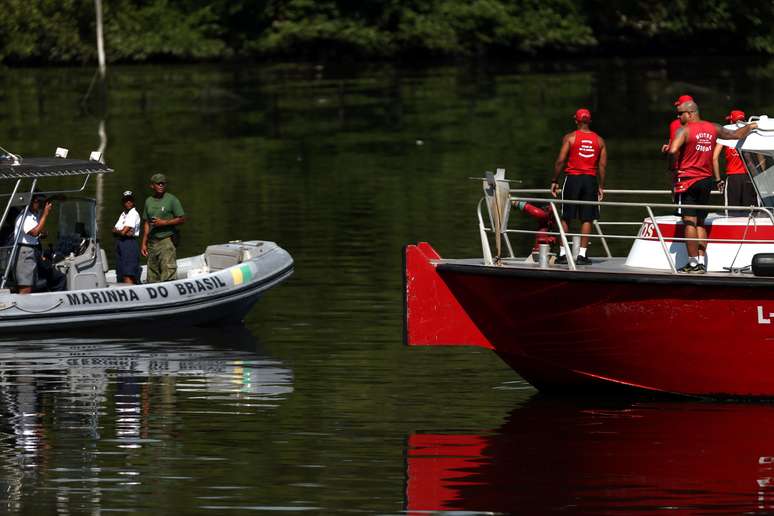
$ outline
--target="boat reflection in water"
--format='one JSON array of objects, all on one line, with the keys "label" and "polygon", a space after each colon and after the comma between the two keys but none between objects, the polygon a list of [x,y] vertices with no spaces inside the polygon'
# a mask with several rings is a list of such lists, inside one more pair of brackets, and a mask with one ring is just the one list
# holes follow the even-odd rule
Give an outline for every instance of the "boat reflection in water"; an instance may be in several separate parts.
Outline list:
[{"label": "boat reflection in water", "polygon": [[[0,340],[0,490],[7,493],[6,504],[0,504],[0,511],[15,511],[36,503],[33,495],[36,483],[58,476],[59,489],[88,496],[97,508],[100,488],[73,489],[73,483],[98,485],[101,473],[115,468],[100,467],[100,456],[122,456],[152,444],[155,454],[163,454],[172,446],[182,444],[181,430],[200,435],[215,431],[229,418],[252,417],[264,411],[273,411],[293,390],[293,373],[282,364],[261,352],[255,337],[242,325],[214,330],[201,329],[154,338],[110,338],[96,337],[85,339],[46,338],[21,341]],[[132,485],[132,475],[147,475],[149,465],[134,473],[124,466],[118,468],[125,477],[107,481],[116,485]],[[71,460],[77,449],[82,460]]]},{"label": "boat reflection in water", "polygon": [[770,514],[774,507],[774,444],[771,434],[774,423],[774,406],[763,404],[725,404],[665,402],[620,403],[537,399],[512,412],[502,427],[495,431],[473,435],[415,434],[409,437],[407,471],[407,510],[412,511],[436,510],[514,512],[521,514],[571,513],[592,514],[641,514],[667,510],[679,514]]}]

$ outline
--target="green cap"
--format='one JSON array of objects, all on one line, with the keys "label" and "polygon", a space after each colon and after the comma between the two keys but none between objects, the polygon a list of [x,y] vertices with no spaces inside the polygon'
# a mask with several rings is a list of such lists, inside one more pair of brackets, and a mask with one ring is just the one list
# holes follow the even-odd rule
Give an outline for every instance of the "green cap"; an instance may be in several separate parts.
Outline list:
[{"label": "green cap", "polygon": [[167,181],[165,175],[160,173],[155,173],[157,174],[152,175],[150,179],[152,183],[166,183]]}]

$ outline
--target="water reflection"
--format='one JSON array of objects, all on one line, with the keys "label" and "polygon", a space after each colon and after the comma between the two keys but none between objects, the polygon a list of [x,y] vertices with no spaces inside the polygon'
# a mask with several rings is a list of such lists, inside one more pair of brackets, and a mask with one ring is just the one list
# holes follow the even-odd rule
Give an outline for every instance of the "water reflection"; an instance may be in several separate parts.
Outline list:
[{"label": "water reflection", "polygon": [[[92,507],[100,507],[100,499],[105,491],[130,489],[139,484],[141,472],[148,474],[147,453],[156,454],[156,459],[170,458],[170,451],[183,433],[194,434],[220,430],[224,421],[253,418],[274,410],[293,390],[293,374],[283,364],[264,354],[252,334],[243,325],[226,329],[206,330],[159,337],[151,341],[138,337],[97,337],[78,339],[52,337],[23,341],[0,340],[0,490],[8,493],[6,510],[13,511],[24,508],[36,486],[42,482],[55,486],[57,505],[83,502],[78,496],[86,496]],[[228,460],[224,457],[210,456],[208,460]],[[196,438],[188,438],[195,446]]]},{"label": "water reflection", "polygon": [[435,510],[517,512],[523,514],[543,514],[553,512],[592,514],[649,513],[664,510],[695,514],[770,513],[774,508],[774,444],[768,430],[774,423],[774,409],[771,405],[662,402],[561,401],[538,398],[513,411],[498,430],[476,434],[413,434],[408,438],[407,507],[409,511]]}]

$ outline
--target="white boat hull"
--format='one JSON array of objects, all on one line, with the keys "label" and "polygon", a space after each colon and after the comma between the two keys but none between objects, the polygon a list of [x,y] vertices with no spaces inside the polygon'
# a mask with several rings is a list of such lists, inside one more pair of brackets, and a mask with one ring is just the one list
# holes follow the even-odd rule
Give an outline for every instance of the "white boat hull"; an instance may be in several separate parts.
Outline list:
[{"label": "white boat hull", "polygon": [[[210,271],[205,268],[191,268],[190,263],[205,264],[204,255],[177,261],[185,267],[178,270],[178,279],[170,282],[129,286],[114,283],[105,288],[23,295],[7,293],[0,295],[0,332],[7,333],[60,330],[99,326],[134,326],[152,322],[188,326],[223,324],[241,321],[264,292],[289,277],[293,271],[293,261],[289,253],[272,242],[250,241],[231,245],[241,246],[249,258],[237,264],[220,270]],[[108,278],[115,277],[109,271]]]}]

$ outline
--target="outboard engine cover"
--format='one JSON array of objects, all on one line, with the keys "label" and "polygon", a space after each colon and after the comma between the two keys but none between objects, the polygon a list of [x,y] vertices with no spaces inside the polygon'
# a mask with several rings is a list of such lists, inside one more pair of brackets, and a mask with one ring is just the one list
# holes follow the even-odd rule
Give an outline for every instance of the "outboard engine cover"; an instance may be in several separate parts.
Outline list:
[{"label": "outboard engine cover", "polygon": [[751,263],[753,274],[756,276],[760,276],[769,277],[774,276],[774,253],[760,253],[753,256],[752,263]]}]

